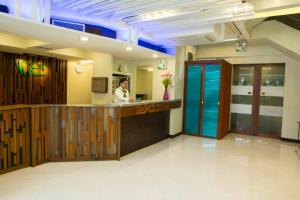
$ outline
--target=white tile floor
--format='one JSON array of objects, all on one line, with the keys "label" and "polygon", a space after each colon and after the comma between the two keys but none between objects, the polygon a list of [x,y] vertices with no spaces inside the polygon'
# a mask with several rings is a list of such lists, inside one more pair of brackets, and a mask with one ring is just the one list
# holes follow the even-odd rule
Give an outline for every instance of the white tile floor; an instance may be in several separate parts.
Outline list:
[{"label": "white tile floor", "polygon": [[265,200],[300,200],[300,161],[295,153],[296,145],[282,142],[278,140],[231,134],[221,141],[187,136],[182,136],[164,141],[124,157],[120,161],[86,162],[51,163],[32,168],[28,168],[0,176],[0,200],[86,200],[99,199],[112,200],[118,199],[125,200],[228,200],[254,200],[258,199]]}]

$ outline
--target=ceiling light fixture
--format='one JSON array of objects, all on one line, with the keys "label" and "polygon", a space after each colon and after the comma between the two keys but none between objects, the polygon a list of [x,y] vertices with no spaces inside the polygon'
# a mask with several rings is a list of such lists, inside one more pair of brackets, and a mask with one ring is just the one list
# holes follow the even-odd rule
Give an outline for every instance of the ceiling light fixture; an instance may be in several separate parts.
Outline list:
[{"label": "ceiling light fixture", "polygon": [[238,14],[252,12],[254,11],[253,5],[249,3],[242,3],[244,4],[231,8],[233,14]]},{"label": "ceiling light fixture", "polygon": [[222,40],[225,42],[234,41],[239,40],[236,38],[230,38]]},{"label": "ceiling light fixture", "polygon": [[175,10],[160,10],[162,11],[158,11],[144,14],[140,16],[143,20],[151,20],[163,18],[174,16],[178,14]]},{"label": "ceiling light fixture", "polygon": [[133,50],[132,46],[127,46],[126,49],[128,51],[132,51]]},{"label": "ceiling light fixture", "polygon": [[81,36],[80,39],[81,41],[85,42],[89,40],[89,38],[85,36]]},{"label": "ceiling light fixture", "polygon": [[157,54],[153,54],[153,58],[157,58],[159,56]]},{"label": "ceiling light fixture", "polygon": [[92,64],[95,62],[92,60],[81,60],[80,63],[82,65],[88,64]]}]

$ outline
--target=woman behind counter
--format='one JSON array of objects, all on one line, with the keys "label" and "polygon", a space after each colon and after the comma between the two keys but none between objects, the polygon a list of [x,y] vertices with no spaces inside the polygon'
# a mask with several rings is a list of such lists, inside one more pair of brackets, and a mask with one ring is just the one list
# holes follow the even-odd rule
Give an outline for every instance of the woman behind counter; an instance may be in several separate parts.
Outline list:
[{"label": "woman behind counter", "polygon": [[133,101],[133,100],[130,96],[128,89],[128,80],[126,78],[122,78],[122,80],[121,78],[119,82],[119,86],[115,91],[115,97],[114,102],[117,103],[124,103]]}]

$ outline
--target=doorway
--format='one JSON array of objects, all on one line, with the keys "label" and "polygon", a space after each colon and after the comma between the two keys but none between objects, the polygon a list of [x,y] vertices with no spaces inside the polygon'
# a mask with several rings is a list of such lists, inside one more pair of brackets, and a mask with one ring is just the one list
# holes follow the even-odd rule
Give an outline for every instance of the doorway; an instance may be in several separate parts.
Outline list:
[{"label": "doorway", "polygon": [[284,94],[285,70],[285,64],[249,64],[245,65],[234,65],[233,70],[232,90],[231,113],[231,132],[257,136],[261,136],[277,138],[281,138],[281,135]]},{"label": "doorway", "polygon": [[137,67],[136,78],[136,100],[152,100],[152,94],[153,76],[153,67],[147,66],[139,66],[141,67]]}]

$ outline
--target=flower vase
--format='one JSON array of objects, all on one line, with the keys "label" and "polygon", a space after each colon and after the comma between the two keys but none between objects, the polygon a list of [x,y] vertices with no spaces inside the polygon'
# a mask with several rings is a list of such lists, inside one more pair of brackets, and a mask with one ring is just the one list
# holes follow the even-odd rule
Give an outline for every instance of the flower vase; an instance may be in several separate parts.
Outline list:
[{"label": "flower vase", "polygon": [[168,86],[165,86],[165,92],[164,90],[163,100],[169,100]]}]

